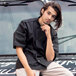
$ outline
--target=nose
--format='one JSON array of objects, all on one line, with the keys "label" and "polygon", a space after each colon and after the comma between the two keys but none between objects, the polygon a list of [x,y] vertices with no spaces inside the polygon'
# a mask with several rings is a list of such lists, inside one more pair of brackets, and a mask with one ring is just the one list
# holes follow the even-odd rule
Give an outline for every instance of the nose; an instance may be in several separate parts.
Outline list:
[{"label": "nose", "polygon": [[48,17],[50,21],[52,19],[52,15],[48,16]]}]

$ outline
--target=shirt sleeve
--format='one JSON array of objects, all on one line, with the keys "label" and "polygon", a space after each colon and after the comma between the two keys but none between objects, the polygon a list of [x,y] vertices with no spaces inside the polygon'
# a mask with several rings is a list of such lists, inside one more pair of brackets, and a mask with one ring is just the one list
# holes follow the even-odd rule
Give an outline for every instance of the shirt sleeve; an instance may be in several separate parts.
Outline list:
[{"label": "shirt sleeve", "polygon": [[26,45],[26,39],[27,35],[26,37],[27,33],[27,27],[25,22],[21,21],[21,22],[16,30],[13,35],[13,48],[14,48],[18,47],[16,46],[24,48]]},{"label": "shirt sleeve", "polygon": [[55,59],[58,55],[59,50],[59,46],[58,41],[57,33],[54,29],[52,41],[53,41],[53,46],[55,53],[55,54],[54,61]]}]

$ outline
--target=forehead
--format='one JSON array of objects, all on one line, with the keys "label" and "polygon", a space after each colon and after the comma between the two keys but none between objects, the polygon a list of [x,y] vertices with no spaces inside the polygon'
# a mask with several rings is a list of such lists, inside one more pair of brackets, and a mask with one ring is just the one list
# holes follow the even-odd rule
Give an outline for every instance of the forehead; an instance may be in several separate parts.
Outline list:
[{"label": "forehead", "polygon": [[46,11],[48,11],[52,13],[53,15],[57,15],[57,13],[54,9],[53,7],[49,6]]}]

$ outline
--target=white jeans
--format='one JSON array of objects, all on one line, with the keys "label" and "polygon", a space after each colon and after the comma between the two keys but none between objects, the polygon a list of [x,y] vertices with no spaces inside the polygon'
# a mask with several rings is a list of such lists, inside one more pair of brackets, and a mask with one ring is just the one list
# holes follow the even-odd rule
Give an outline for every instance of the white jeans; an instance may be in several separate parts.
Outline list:
[{"label": "white jeans", "polygon": [[[39,70],[41,71],[35,70],[36,74],[36,76],[39,76],[40,71],[42,75],[43,76],[73,76],[73,75],[70,71],[59,64],[55,62],[51,62],[53,63],[49,64],[46,70]],[[27,76],[24,68],[19,68],[21,69],[16,69],[16,75],[19,76]]]}]

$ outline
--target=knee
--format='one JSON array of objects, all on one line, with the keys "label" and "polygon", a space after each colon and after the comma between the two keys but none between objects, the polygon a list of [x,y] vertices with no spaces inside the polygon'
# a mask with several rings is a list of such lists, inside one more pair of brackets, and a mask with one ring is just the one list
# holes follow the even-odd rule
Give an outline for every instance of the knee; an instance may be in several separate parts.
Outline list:
[{"label": "knee", "polygon": [[65,71],[65,76],[74,76],[72,72],[68,70]]}]

